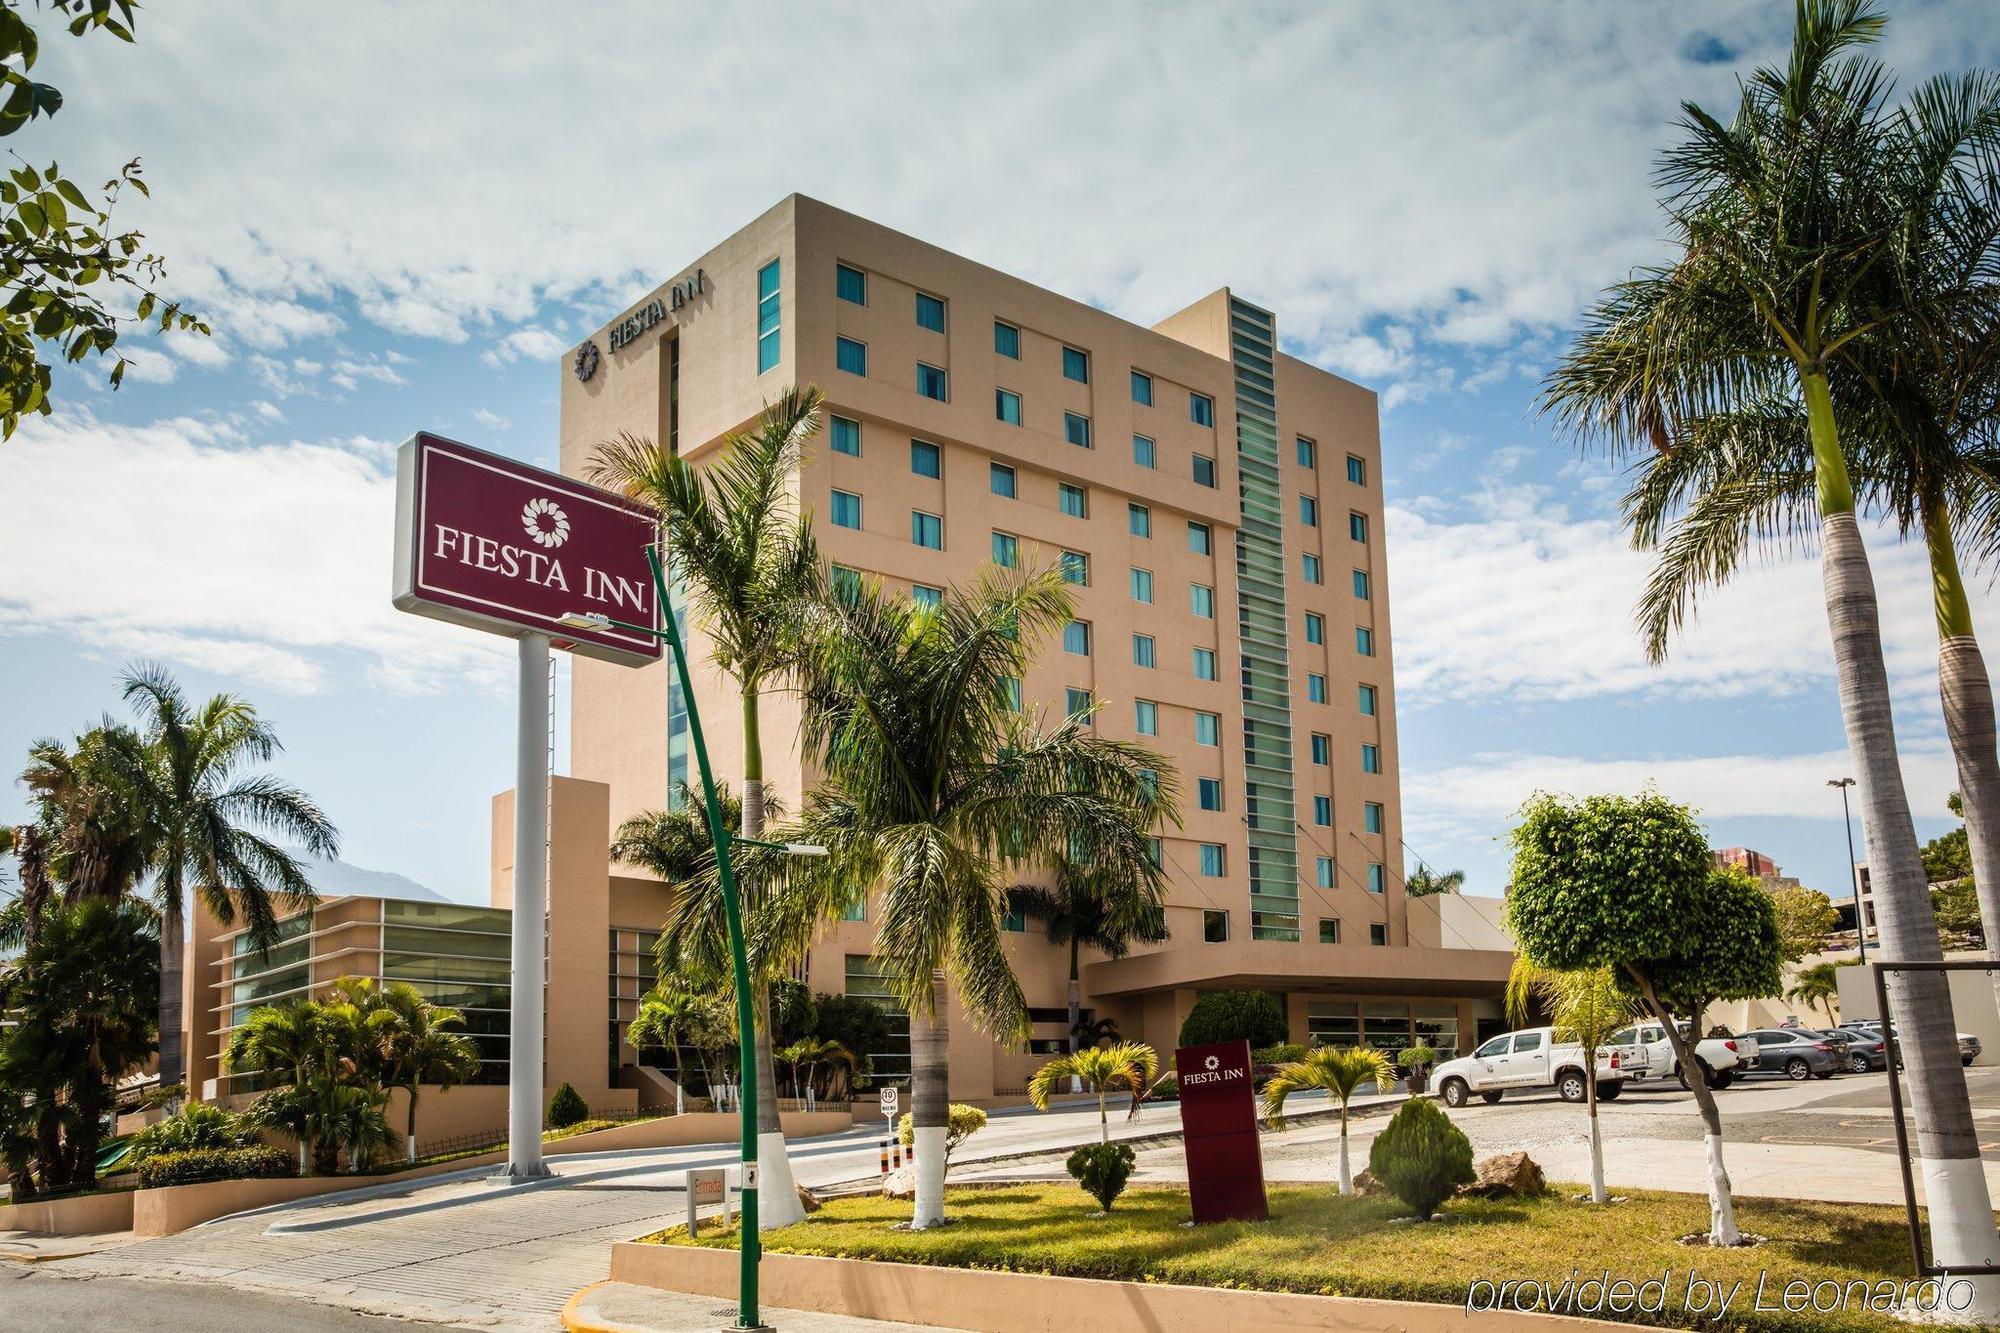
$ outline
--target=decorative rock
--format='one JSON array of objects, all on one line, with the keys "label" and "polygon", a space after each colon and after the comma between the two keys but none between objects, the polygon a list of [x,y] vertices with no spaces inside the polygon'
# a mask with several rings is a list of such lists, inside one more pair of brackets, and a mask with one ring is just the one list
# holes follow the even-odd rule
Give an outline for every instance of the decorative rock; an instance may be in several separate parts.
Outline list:
[{"label": "decorative rock", "polygon": [[1356,1196],[1366,1196],[1384,1193],[1386,1189],[1373,1174],[1371,1170],[1365,1168],[1353,1177],[1352,1182]]},{"label": "decorative rock", "polygon": [[916,1186],[914,1166],[904,1166],[890,1172],[884,1179],[882,1192],[885,1198],[902,1200],[913,1200]]},{"label": "decorative rock", "polygon": [[1474,1182],[1457,1191],[1463,1196],[1494,1198],[1512,1196],[1538,1196],[1546,1190],[1546,1183],[1542,1170],[1524,1151],[1493,1156],[1476,1164]]},{"label": "decorative rock", "polygon": [[794,1184],[798,1200],[803,1210],[809,1214],[819,1211],[823,1205],[818,1196],[804,1186]]}]

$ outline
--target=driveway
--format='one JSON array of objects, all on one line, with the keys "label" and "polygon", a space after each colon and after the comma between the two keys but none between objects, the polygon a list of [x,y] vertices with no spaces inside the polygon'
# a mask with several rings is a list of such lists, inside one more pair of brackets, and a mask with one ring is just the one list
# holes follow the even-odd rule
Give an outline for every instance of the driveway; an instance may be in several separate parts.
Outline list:
[{"label": "driveway", "polygon": [[[712,1147],[591,1154],[554,1159],[555,1179],[524,1185],[497,1185],[481,1173],[384,1187],[217,1221],[180,1235],[137,1242],[58,1263],[61,1274],[215,1283],[344,1309],[473,1327],[549,1330],[565,1300],[582,1286],[607,1278],[610,1244],[684,1220],[683,1172],[689,1168],[733,1165],[734,1152]],[[962,1146],[954,1161],[954,1179],[975,1162],[1001,1155],[1056,1151],[1099,1137],[1095,1102],[1042,1114],[1026,1109],[992,1113],[988,1128]],[[796,1142],[790,1154],[800,1183],[817,1187],[877,1175],[883,1122],[876,1120],[844,1134]],[[1150,1106],[1134,1121],[1119,1107],[1111,1115],[1116,1137],[1142,1137],[1179,1129],[1178,1110],[1172,1104]]]},{"label": "driveway", "polygon": [[[1725,1134],[1725,1161],[1738,1194],[1898,1204],[1904,1199],[1886,1074],[1878,1072],[1797,1083],[1770,1075],[1743,1079],[1716,1094]],[[1599,1105],[1608,1181],[1613,1185],[1703,1192],[1707,1188],[1702,1123],[1693,1096],[1670,1082],[1630,1085],[1620,1099]],[[1477,1102],[1450,1114],[1472,1140],[1476,1157],[1525,1149],[1553,1180],[1582,1181],[1588,1178],[1587,1120],[1583,1107],[1541,1094],[1512,1096],[1491,1107]],[[1337,1178],[1338,1126],[1324,1121],[1263,1136],[1265,1172],[1271,1180],[1329,1181]],[[2000,1199],[2000,1068],[1966,1070],[1990,1185]],[[1168,1181],[1185,1178],[1178,1144],[1142,1150],[1134,1179]],[[1369,1116],[1351,1125],[1351,1152],[1356,1171],[1366,1165],[1368,1148],[1387,1119]],[[1060,1166],[1020,1170],[1000,1166],[977,1174],[990,1177],[1064,1179]]]}]

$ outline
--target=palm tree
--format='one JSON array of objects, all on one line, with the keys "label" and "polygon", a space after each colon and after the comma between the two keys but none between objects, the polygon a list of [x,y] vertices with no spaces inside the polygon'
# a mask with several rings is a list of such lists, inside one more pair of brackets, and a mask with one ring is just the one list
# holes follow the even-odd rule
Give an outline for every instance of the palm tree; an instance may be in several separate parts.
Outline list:
[{"label": "palm tree", "polygon": [[1080,952],[1086,946],[1114,959],[1124,958],[1134,943],[1159,943],[1169,938],[1164,911],[1158,899],[1143,893],[1111,896],[1119,887],[1116,880],[1089,873],[1064,858],[1057,863],[1054,890],[1024,885],[1009,892],[1010,909],[1044,923],[1051,947],[1068,947],[1067,1026],[1070,1053],[1074,1054],[1084,1045],[1080,1000]]},{"label": "palm tree", "polygon": [[144,665],[124,676],[124,694],[140,715],[145,732],[124,765],[148,824],[147,867],[161,919],[160,1082],[164,1088],[183,1082],[182,1007],[186,901],[191,892],[225,926],[242,916],[253,942],[264,949],[275,943],[279,904],[293,912],[313,905],[317,897],[297,856],[265,834],[276,833],[315,856],[337,856],[337,832],[321,810],[302,791],[266,773],[243,774],[245,766],[267,762],[281,748],[275,734],[247,701],[220,693],[198,707],[189,703],[176,682],[159,666]]},{"label": "palm tree", "polygon": [[1426,864],[1420,862],[1417,868],[1405,877],[1405,896],[1410,898],[1461,892],[1466,876],[1464,870],[1435,871]]},{"label": "palm tree", "polygon": [[676,1097],[675,1114],[685,1113],[684,1075],[681,1051],[683,1045],[691,1041],[694,1027],[713,1009],[717,999],[711,994],[699,994],[687,986],[660,981],[640,1000],[635,1017],[628,1026],[626,1041],[637,1051],[650,1047],[660,1047],[671,1053]]},{"label": "palm tree", "polygon": [[[1860,789],[1885,956],[1914,962],[1939,958],[1935,926],[1897,757],[1875,590],[1856,515],[1856,497],[1834,401],[1834,382],[1865,369],[1872,347],[1955,325],[1961,301],[1914,289],[1892,277],[1911,225],[1907,164],[1895,161],[1885,129],[1888,81],[1880,66],[1854,52],[1877,38],[1885,19],[1863,0],[1801,0],[1789,64],[1759,70],[1744,82],[1736,113],[1727,125],[1689,104],[1682,121],[1687,140],[1665,156],[1662,174],[1675,262],[1639,273],[1605,297],[1544,385],[1542,405],[1579,439],[1606,441],[1615,452],[1672,451],[1685,425],[1773,401],[1793,404],[1806,418],[1827,605],[1842,710]],[[1941,1265],[1994,1262],[2000,1253],[1943,977],[1913,973],[1902,978],[1892,999],[1900,1029],[1911,1034],[1910,1086]],[[1982,1278],[1968,1318],[2000,1317],[2000,1283]]]},{"label": "palm tree", "polygon": [[[822,578],[810,521],[798,510],[793,480],[819,422],[823,396],[811,386],[788,392],[766,407],[752,430],[724,438],[714,462],[699,471],[656,442],[625,435],[599,446],[585,467],[586,478],[649,504],[660,512],[662,533],[677,579],[684,583],[708,640],[709,658],[737,684],[742,706],[742,837],[761,839],[766,821],[760,702],[765,690],[783,681],[795,663],[799,620],[818,593]],[[803,1221],[782,1131],[771,1054],[769,980],[758,986],[754,1050],[758,1097],[761,1230]],[[745,903],[753,913],[763,899],[765,877],[748,857],[740,875]]]},{"label": "palm tree", "polygon": [[329,1046],[319,1004],[305,997],[297,997],[255,1008],[230,1034],[221,1061],[224,1071],[233,1074],[260,1074],[283,1085],[266,1091],[244,1114],[258,1126],[291,1134],[299,1145],[300,1169],[303,1174],[313,1153],[313,1135],[305,1097],[309,1085],[326,1062]]},{"label": "palm tree", "polygon": [[1354,1194],[1349,1152],[1349,1101],[1362,1085],[1373,1084],[1380,1090],[1393,1084],[1394,1074],[1388,1057],[1382,1051],[1367,1047],[1341,1048],[1322,1046],[1310,1050],[1302,1060],[1281,1065],[1264,1084],[1262,1116],[1276,1129],[1284,1129],[1284,1106],[1290,1094],[1307,1089],[1323,1089],[1339,1103],[1340,1112],[1339,1194]]},{"label": "palm tree", "polygon": [[1061,1080],[1078,1080],[1097,1096],[1100,1114],[1101,1141],[1109,1143],[1107,1099],[1111,1092],[1122,1087],[1131,1093],[1135,1106],[1152,1084],[1158,1070],[1158,1058],[1153,1048],[1142,1043],[1120,1042],[1113,1046],[1075,1051],[1047,1062],[1034,1074],[1028,1087],[1029,1098],[1038,1110],[1048,1110],[1050,1094]]},{"label": "palm tree", "polygon": [[[829,1065],[846,1068],[850,1075],[857,1066],[856,1056],[841,1042],[805,1037],[776,1052],[776,1058],[786,1063],[793,1071],[795,1093],[812,1100],[819,1068]],[[802,1065],[805,1069],[805,1079],[801,1084],[797,1072]]]},{"label": "palm tree", "polygon": [[441,1094],[478,1076],[482,1068],[479,1047],[461,1031],[465,1021],[461,1010],[436,1004],[408,982],[393,982],[377,991],[376,1002],[390,1020],[375,1029],[381,1063],[381,1080],[386,1087],[402,1088],[408,1097],[406,1151],[410,1160],[416,1159],[416,1129],[420,1090],[425,1084],[437,1087]]},{"label": "palm tree", "polygon": [[912,1226],[925,1229],[943,1220],[943,1161],[948,1119],[944,987],[948,981],[976,1025],[1004,1041],[1026,1036],[1027,1008],[1000,937],[1004,863],[1049,864],[1061,856],[1110,878],[1107,893],[1159,899],[1165,878],[1152,856],[1148,834],[1161,819],[1175,819],[1176,778],[1160,755],[1096,735],[1087,716],[1067,717],[1051,728],[1016,711],[1016,689],[1040,643],[1074,614],[1061,574],[1052,569],[1026,576],[991,569],[974,587],[948,589],[933,608],[860,581],[836,585],[812,639],[804,679],[803,737],[824,778],[786,837],[828,847],[828,857],[796,859],[786,872],[799,891],[783,894],[794,942],[879,883],[876,956],[911,1023],[912,1117],[919,1166]]},{"label": "palm tree", "polygon": [[1801,968],[1796,975],[1795,984],[1787,993],[1787,998],[1802,1005],[1818,1005],[1826,1015],[1829,1027],[1836,1026],[1838,1021],[1833,1006],[1839,997],[1838,972],[1841,964],[1829,961]]},{"label": "palm tree", "polygon": [[1615,1033],[1633,1023],[1640,1013],[1637,998],[1621,988],[1608,968],[1562,971],[1541,967],[1517,955],[1510,976],[1505,997],[1509,1020],[1520,1026],[1529,1021],[1531,1010],[1539,1006],[1550,1018],[1555,1040],[1576,1044],[1581,1049],[1587,1073],[1585,1081],[1591,1157],[1590,1199],[1598,1205],[1610,1201],[1605,1179],[1595,1074],[1599,1053]]}]

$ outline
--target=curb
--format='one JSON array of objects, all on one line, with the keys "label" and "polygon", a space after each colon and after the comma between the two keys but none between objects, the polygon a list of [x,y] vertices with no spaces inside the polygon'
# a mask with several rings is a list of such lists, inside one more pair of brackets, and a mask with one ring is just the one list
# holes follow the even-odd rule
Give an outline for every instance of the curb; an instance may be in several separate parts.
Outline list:
[{"label": "curb", "polygon": [[598,1322],[584,1311],[584,1302],[595,1290],[610,1284],[608,1279],[589,1284],[572,1294],[559,1313],[562,1327],[572,1333],[647,1333],[636,1326]]}]

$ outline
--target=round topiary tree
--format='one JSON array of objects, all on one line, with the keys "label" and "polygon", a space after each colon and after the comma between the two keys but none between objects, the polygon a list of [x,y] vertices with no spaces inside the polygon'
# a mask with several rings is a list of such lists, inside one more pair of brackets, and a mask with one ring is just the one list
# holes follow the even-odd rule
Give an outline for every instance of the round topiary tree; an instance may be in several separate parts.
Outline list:
[{"label": "round topiary tree", "polygon": [[1105,1213],[1110,1211],[1116,1198],[1121,1194],[1134,1167],[1136,1158],[1132,1148],[1122,1143],[1102,1142],[1084,1145],[1074,1150],[1067,1160],[1066,1169],[1092,1197],[1096,1199]]},{"label": "round topiary tree", "polygon": [[1201,995],[1184,1022],[1179,1035],[1179,1046],[1194,1046],[1243,1039],[1254,1049],[1279,1045],[1287,1041],[1288,1031],[1283,1010],[1276,997],[1264,991],[1216,991]]},{"label": "round topiary tree", "polygon": [[1541,793],[1526,804],[1512,838],[1515,854],[1505,920],[1530,963],[1563,972],[1606,967],[1665,1030],[1704,1120],[1711,1208],[1710,1244],[1740,1243],[1723,1156],[1720,1115],[1695,1050],[1704,1005],[1715,1001],[1759,998],[1779,993],[1782,944],[1770,896],[1741,871],[1714,866],[1703,830],[1689,809],[1650,791],[1635,797],[1600,795],[1576,801]]},{"label": "round topiary tree", "polygon": [[1405,1102],[1371,1146],[1369,1168],[1377,1180],[1410,1207],[1416,1217],[1427,1219],[1458,1187],[1475,1181],[1470,1140],[1433,1101],[1414,1097]]}]

